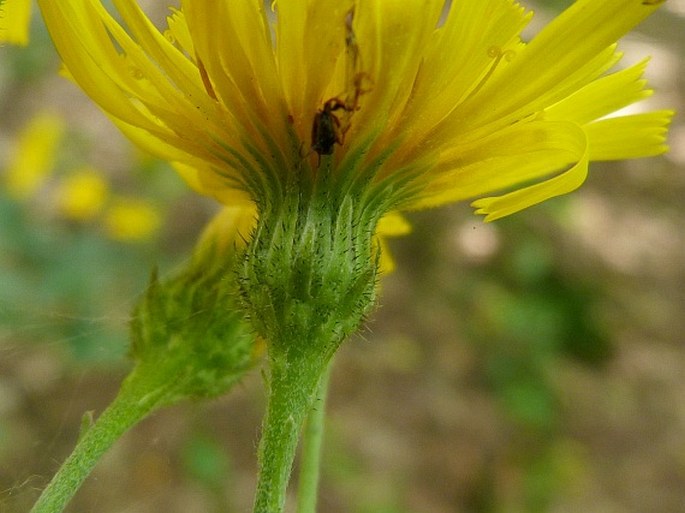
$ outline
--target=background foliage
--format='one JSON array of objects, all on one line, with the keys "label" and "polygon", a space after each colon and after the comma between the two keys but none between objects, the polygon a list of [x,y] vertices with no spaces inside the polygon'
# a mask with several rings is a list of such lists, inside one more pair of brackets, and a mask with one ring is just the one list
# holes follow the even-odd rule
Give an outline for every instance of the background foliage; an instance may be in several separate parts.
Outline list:
[{"label": "background foliage", "polygon": [[[576,511],[655,513],[681,512],[685,506],[685,257],[685,127],[681,113],[674,123],[668,157],[616,164],[595,164],[583,190],[491,225],[483,225],[465,205],[413,215],[414,234],[391,243],[399,269],[383,282],[382,303],[363,334],[345,345],[334,370],[320,509],[331,513],[557,512]],[[56,76],[57,60],[39,19],[35,21],[28,49],[0,48],[0,171],[9,165],[22,128],[38,113],[50,111],[64,118],[68,128],[58,148],[50,175],[29,197],[18,198],[0,186],[0,513],[25,512],[74,444],[84,411],[100,412],[113,396],[126,370],[127,323],[132,306],[142,292],[153,265],[167,271],[187,257],[195,239],[216,205],[189,192],[167,165],[138,154],[72,85]],[[71,506],[70,511],[185,512],[248,511],[254,484],[254,453],[264,400],[257,372],[228,397],[211,403],[189,404],[159,413],[128,434],[106,457]],[[104,214],[84,221],[65,218],[58,209],[60,187],[72,169],[85,164],[100,170],[113,194],[133,196],[157,208],[164,220],[159,229],[131,242],[110,237]],[[685,1],[672,1],[622,44],[630,64],[646,52],[653,55],[648,78],[657,91],[654,105],[684,110]],[[570,2],[549,0],[539,7],[538,24]]]}]

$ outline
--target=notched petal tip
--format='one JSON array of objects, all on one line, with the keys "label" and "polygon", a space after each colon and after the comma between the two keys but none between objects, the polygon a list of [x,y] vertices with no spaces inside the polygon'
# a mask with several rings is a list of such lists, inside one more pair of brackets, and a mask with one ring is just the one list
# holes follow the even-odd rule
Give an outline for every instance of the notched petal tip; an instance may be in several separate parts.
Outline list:
[{"label": "notched petal tip", "polygon": [[585,128],[590,144],[590,159],[599,161],[604,160],[619,160],[649,157],[660,155],[668,151],[666,143],[668,131],[674,112],[669,110],[651,112],[608,118],[588,124]]},{"label": "notched petal tip", "polygon": [[543,202],[551,198],[569,193],[580,187],[584,182],[588,173],[588,154],[586,150],[582,158],[568,170],[558,175],[541,182],[499,196],[484,198],[475,201],[471,204],[476,210],[477,214],[485,215],[485,221],[490,222],[520,211]]}]

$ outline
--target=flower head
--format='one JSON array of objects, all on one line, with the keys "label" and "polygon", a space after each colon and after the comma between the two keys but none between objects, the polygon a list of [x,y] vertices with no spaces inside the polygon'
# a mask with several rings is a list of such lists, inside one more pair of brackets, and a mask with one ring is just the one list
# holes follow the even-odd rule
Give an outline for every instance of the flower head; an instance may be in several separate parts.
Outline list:
[{"label": "flower head", "polygon": [[614,43],[664,2],[655,0],[579,0],[525,44],[520,33],[533,16],[514,0],[454,0],[443,17],[444,0],[276,0],[271,11],[260,1],[183,0],[181,10],[171,10],[166,31],[159,32],[133,0],[113,0],[123,26],[97,0],[39,1],[45,20],[70,75],[131,139],[155,154],[170,161],[194,188],[227,204],[255,201],[258,205],[287,190],[294,177],[328,178],[342,191],[354,193],[361,185],[383,193],[383,207],[422,208],[480,196],[473,206],[490,221],[577,188],[585,179],[590,161],[652,156],[666,151],[665,134],[672,112],[666,111],[606,117],[650,94],[642,77],[646,60],[621,71],[609,72],[621,58]]}]

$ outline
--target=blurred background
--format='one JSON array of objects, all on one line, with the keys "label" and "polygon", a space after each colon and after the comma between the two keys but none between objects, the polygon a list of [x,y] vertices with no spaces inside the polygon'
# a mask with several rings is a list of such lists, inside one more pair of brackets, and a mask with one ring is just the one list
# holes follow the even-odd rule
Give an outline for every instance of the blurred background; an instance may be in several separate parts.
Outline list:
[{"label": "blurred background", "polygon": [[[670,134],[671,153],[664,157],[617,163],[595,163],[582,190],[487,226],[465,205],[412,214],[413,234],[390,242],[398,270],[383,280],[381,304],[361,335],[344,344],[333,371],[319,510],[328,513],[571,513],[682,513],[685,509],[685,127],[684,108],[685,0],[672,0],[622,42],[625,66],[652,54],[647,74],[656,96],[637,106],[642,109],[674,108],[679,111]],[[35,16],[28,48],[0,47],[0,513],[25,513],[75,444],[84,411],[102,412],[127,372],[127,325],[132,307],[143,292],[153,266],[166,273],[184,260],[217,205],[190,192],[167,165],[135,150],[77,88],[57,75],[59,63],[40,19]],[[256,468],[254,457],[264,399],[258,370],[226,397],[216,401],[182,405],[156,413],[121,439],[102,461],[66,511],[146,513],[249,512]],[[537,10],[531,33],[571,1],[524,2]],[[163,16],[166,2],[152,1],[148,11]]]}]

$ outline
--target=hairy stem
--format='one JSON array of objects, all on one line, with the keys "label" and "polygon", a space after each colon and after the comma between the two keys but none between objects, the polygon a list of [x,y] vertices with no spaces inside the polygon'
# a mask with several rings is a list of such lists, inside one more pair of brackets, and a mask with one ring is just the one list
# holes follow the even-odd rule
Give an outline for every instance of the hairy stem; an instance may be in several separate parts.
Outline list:
[{"label": "hairy stem", "polygon": [[270,384],[267,413],[264,422],[259,448],[260,471],[254,505],[254,513],[281,513],[285,507],[286,492],[296,451],[299,436],[304,419],[312,407],[322,372],[317,368],[307,364],[295,365],[290,362],[272,362],[270,372]]},{"label": "hairy stem", "polygon": [[62,511],[94,467],[100,458],[122,434],[148,414],[154,405],[150,402],[142,402],[134,400],[124,393],[119,395],[101,415],[94,424],[83,433],[74,450],[62,465],[51,481],[42,493],[30,513],[58,513]]}]

